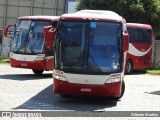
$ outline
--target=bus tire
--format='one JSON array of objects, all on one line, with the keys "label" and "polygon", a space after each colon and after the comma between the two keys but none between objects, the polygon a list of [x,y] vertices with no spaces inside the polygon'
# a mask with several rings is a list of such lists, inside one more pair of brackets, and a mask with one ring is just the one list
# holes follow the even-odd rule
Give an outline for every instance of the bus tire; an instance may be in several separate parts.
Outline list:
[{"label": "bus tire", "polygon": [[32,69],[33,73],[37,75],[41,75],[42,74],[44,70],[36,70]]},{"label": "bus tire", "polygon": [[123,79],[122,84],[121,91],[121,95],[119,97],[115,97],[111,98],[112,100],[117,101],[121,98],[122,98],[123,94],[124,96],[125,88],[125,83]]},{"label": "bus tire", "polygon": [[132,70],[133,66],[132,68],[133,65],[131,60],[127,60],[125,68],[125,73],[127,74],[131,74]]}]

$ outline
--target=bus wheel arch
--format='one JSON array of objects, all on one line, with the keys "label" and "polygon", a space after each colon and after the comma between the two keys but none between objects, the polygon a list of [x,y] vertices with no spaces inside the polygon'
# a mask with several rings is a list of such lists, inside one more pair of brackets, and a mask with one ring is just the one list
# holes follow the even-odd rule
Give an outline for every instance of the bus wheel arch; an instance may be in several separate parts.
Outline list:
[{"label": "bus wheel arch", "polygon": [[121,94],[119,98],[119,99],[124,95],[125,89],[125,83],[123,79],[122,81],[122,85],[121,90]]},{"label": "bus wheel arch", "polygon": [[125,90],[125,84],[124,80],[122,80],[121,93],[119,97],[113,97],[110,99],[117,101],[121,98],[123,97]]},{"label": "bus wheel arch", "polygon": [[131,73],[133,69],[133,63],[131,59],[128,59],[126,63],[125,70],[126,75],[127,74],[131,74]]}]

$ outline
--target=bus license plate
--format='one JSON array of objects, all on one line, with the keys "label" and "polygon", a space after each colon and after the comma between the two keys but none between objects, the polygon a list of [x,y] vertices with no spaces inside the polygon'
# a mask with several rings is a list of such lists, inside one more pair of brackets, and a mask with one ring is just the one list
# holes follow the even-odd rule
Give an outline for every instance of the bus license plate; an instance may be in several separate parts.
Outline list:
[{"label": "bus license plate", "polygon": [[81,88],[81,91],[84,92],[91,92],[91,89],[89,88]]}]

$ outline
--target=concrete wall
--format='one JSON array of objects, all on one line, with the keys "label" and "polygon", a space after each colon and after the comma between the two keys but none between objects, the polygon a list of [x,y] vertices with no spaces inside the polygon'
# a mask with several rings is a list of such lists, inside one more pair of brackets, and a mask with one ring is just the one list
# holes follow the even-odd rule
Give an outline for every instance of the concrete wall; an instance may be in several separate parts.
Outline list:
[{"label": "concrete wall", "polygon": [[154,40],[153,54],[153,64],[155,68],[160,69],[160,40]]},{"label": "concrete wall", "polygon": [[65,12],[66,0],[0,0],[0,29],[2,29],[8,24],[14,24],[17,18],[21,16],[36,15],[61,15]]}]

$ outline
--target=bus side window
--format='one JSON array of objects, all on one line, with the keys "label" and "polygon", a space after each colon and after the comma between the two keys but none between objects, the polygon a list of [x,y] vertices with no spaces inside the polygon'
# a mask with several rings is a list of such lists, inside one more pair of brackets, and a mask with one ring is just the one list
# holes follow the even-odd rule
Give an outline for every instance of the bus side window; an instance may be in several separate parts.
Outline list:
[{"label": "bus side window", "polygon": [[128,28],[129,38],[130,43],[134,43],[136,38],[135,35],[135,33],[136,29],[132,28]]},{"label": "bus side window", "polygon": [[145,39],[144,37],[144,33],[143,30],[142,31],[141,29],[139,34],[140,34],[139,38],[139,42],[144,43]]},{"label": "bus side window", "polygon": [[138,42],[139,44],[140,40],[140,34],[138,33],[140,33],[138,29],[136,29],[135,32],[135,42]]},{"label": "bus side window", "polygon": [[147,43],[151,43],[151,31],[149,30],[144,30],[144,35],[146,44]]},{"label": "bus side window", "polygon": [[148,43],[151,43],[151,30],[147,30],[146,33],[146,35]]}]

